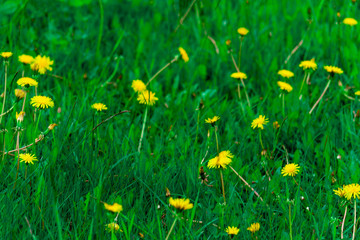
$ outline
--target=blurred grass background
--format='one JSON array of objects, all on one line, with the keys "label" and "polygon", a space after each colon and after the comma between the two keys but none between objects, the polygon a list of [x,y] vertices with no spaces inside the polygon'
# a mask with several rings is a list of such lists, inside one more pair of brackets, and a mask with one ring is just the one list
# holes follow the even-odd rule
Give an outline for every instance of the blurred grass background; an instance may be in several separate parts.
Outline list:
[{"label": "blurred grass background", "polygon": [[[339,199],[331,191],[339,186],[359,181],[359,119],[353,117],[360,104],[342,96],[346,86],[354,87],[347,91],[352,97],[355,90],[360,89],[358,64],[359,28],[340,24],[345,17],[358,17],[360,5],[349,0],[315,1],[306,0],[298,1],[220,1],[197,0],[180,28],[175,30],[192,1],[94,0],[20,1],[10,0],[0,3],[1,51],[13,51],[9,72],[10,80],[21,67],[16,56],[23,54],[50,56],[54,63],[52,72],[41,79],[39,90],[54,99],[55,107],[44,114],[41,129],[54,122],[59,124],[51,136],[33,148],[40,161],[29,166],[27,180],[22,166],[16,189],[13,189],[16,167],[14,158],[7,155],[1,164],[0,225],[1,239],[138,239],[141,232],[148,239],[164,239],[173,220],[165,192],[166,186],[174,197],[189,197],[196,207],[185,213],[185,218],[202,221],[203,224],[178,221],[172,239],[228,239],[224,229],[228,226],[237,226],[241,230],[237,239],[251,239],[251,233],[245,229],[253,222],[259,222],[261,227],[257,235],[259,239],[289,239],[287,199],[293,200],[293,239],[340,239],[339,224],[343,215]],[[230,150],[235,156],[232,165],[259,193],[267,204],[263,203],[228,169],[224,171],[227,205],[223,207],[218,172],[204,167],[214,188],[209,188],[200,183],[198,172],[209,146],[205,162],[217,154],[214,136],[207,137],[210,127],[204,123],[205,117],[221,116],[218,126],[221,150]],[[160,100],[150,109],[141,155],[137,151],[145,107],[137,103],[131,88],[132,79],[141,79],[145,82],[178,53],[179,45],[186,50],[190,58],[188,64],[181,61],[174,63],[156,78],[149,87]],[[236,83],[229,75],[235,71],[225,42],[230,38],[234,56],[238,60],[239,38],[238,27],[247,27],[250,31],[243,41],[241,68],[248,76],[246,84],[252,105],[250,109],[243,100],[244,112],[237,97]],[[312,115],[307,114],[326,85],[327,74],[323,69],[323,65],[333,65],[343,68],[344,74],[337,78],[343,85],[333,82],[323,100]],[[295,89],[286,96],[286,119],[281,112],[281,102],[277,71],[284,68],[293,71],[296,76],[288,81]],[[271,161],[262,160],[257,131],[251,129],[251,123],[260,113],[271,120],[262,132],[265,147],[274,153]],[[104,225],[113,221],[115,214],[106,212],[99,200],[110,203],[119,201],[124,209],[118,221],[123,233],[110,234],[104,230]],[[298,94],[304,74],[298,66],[300,61],[315,58],[319,68],[311,76],[311,85],[305,87],[301,102]],[[299,163],[301,171],[297,180],[304,192],[289,178],[282,177],[280,171],[286,162],[287,150],[289,162]],[[132,112],[120,115],[100,126],[94,134],[95,150],[91,146],[93,124],[125,109]],[[107,112],[95,115],[90,105],[100,101],[108,106]],[[204,107],[200,110],[198,142],[195,142],[199,104],[202,100]],[[348,217],[345,224],[345,235],[351,235],[352,218]],[[286,64],[284,62],[292,50],[302,39],[303,43]],[[11,132],[14,122],[8,121],[3,125],[9,130],[8,139],[12,138]],[[274,121],[282,123],[279,134],[271,127]],[[264,163],[271,174],[270,183],[263,167]],[[219,53],[215,49],[207,34],[215,40]]]}]

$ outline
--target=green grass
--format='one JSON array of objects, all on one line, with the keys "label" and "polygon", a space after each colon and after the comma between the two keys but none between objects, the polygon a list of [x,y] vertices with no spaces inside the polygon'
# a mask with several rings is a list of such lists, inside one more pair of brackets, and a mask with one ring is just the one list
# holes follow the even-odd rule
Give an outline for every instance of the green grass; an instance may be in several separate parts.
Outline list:
[{"label": "green grass", "polygon": [[[30,91],[25,110],[24,130],[20,136],[20,147],[30,144],[53,122],[59,125],[40,142],[26,150],[39,158],[35,165],[21,163],[17,181],[16,176],[17,157],[6,155],[0,164],[0,239],[138,239],[141,232],[148,239],[165,239],[174,220],[173,208],[169,206],[166,187],[173,197],[189,198],[195,208],[184,212],[184,219],[177,221],[170,239],[228,239],[225,227],[236,226],[241,232],[233,239],[251,239],[251,233],[246,230],[252,223],[259,222],[261,226],[256,235],[258,239],[290,239],[288,199],[291,203],[293,239],[340,239],[341,223],[344,211],[343,202],[332,190],[343,185],[360,182],[359,118],[354,118],[360,102],[344,98],[345,87],[353,87],[346,93],[354,98],[354,92],[359,89],[359,28],[338,24],[346,17],[356,18],[359,14],[358,5],[349,0],[315,1],[223,1],[198,0],[178,30],[173,32],[192,1],[91,0],[25,1],[8,0],[0,5],[1,50],[15,53],[10,59],[5,110],[15,102],[14,90],[23,68],[16,58],[22,54],[49,56],[54,61],[53,70],[46,75],[34,75],[26,66],[25,75],[35,77],[39,82],[38,93],[53,98],[55,107],[42,111],[39,123],[32,118],[36,111],[28,102],[34,91]],[[137,151],[146,106],[137,103],[131,85],[133,79],[142,79],[145,83],[160,69],[177,55],[181,45],[191,57],[188,63],[180,60],[170,65],[152,81],[149,87],[159,99],[149,110],[141,152]],[[204,119],[219,115],[218,129],[220,150],[230,150],[235,156],[231,165],[263,198],[263,202],[228,168],[224,170],[226,205],[222,196],[219,171],[206,168],[207,161],[217,155],[216,144],[213,128]],[[242,87],[242,102],[237,98],[237,83],[229,74],[236,72],[225,42],[230,38],[234,56],[238,62],[239,41],[238,27],[247,27],[251,32],[243,39],[241,69],[248,77],[245,81],[251,104],[248,108]],[[17,103],[13,111],[4,117],[1,128],[8,131],[5,135],[6,151],[16,149],[15,113],[20,111],[22,103]],[[282,78],[276,74],[281,69],[292,70],[296,76],[288,81],[295,89],[285,97],[285,117],[282,112],[281,92],[276,83]],[[309,111],[325,87],[328,75],[324,65],[334,65],[344,69],[344,74],[335,77],[323,99],[310,116]],[[117,214],[106,211],[100,201],[123,204],[123,210],[117,220],[123,232],[108,233],[103,225],[113,222]],[[311,85],[305,85],[301,102],[299,92],[304,73],[298,66],[300,61],[316,59],[319,68],[311,74]],[[265,115],[270,121],[261,132],[264,145],[271,159],[262,156],[258,130],[251,129],[251,122],[260,115]],[[302,171],[295,177],[298,187],[292,178],[281,176],[281,170],[286,164],[286,157],[290,163],[298,163]],[[345,239],[351,239],[353,223],[353,204],[349,203],[344,230]],[[96,102],[107,104],[108,110],[95,115],[91,105]],[[201,165],[209,176],[210,187],[205,186],[198,177]],[[131,111],[112,118],[93,131],[94,125],[122,110]],[[286,58],[302,39],[303,43],[285,65]],[[0,89],[3,89],[4,70],[0,70]],[[205,30],[216,42],[219,52],[205,34]],[[274,120],[282,126],[277,130],[273,129]],[[1,134],[0,147],[2,152],[4,141]],[[267,177],[264,167],[269,171],[271,182]]]}]

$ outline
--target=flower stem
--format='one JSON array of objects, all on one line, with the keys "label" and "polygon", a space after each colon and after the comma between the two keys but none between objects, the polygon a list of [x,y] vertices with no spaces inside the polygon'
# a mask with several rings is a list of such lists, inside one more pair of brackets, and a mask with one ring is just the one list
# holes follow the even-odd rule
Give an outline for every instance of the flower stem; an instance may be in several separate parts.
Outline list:
[{"label": "flower stem", "polygon": [[292,236],[292,227],[291,212],[291,206],[289,202],[289,221],[290,235],[290,239],[292,240],[293,239]]},{"label": "flower stem", "polygon": [[172,225],[168,234],[165,239],[165,240],[169,240],[168,239],[174,227],[177,220],[177,216],[176,216]]},{"label": "flower stem", "polygon": [[356,232],[356,198],[354,198],[354,218],[353,233],[352,240],[356,239],[355,238]]},{"label": "flower stem", "polygon": [[285,93],[282,93],[282,113],[285,118]]},{"label": "flower stem", "polygon": [[217,133],[217,126],[213,127],[215,128],[215,135],[216,139],[217,151],[218,155],[220,153],[219,148],[218,138]]},{"label": "flower stem", "polygon": [[18,130],[17,135],[16,143],[17,157],[17,166],[16,177],[13,188],[14,190],[16,187],[16,186],[19,170],[20,161],[19,150],[20,152],[19,147],[19,137],[20,133]]},{"label": "flower stem", "polygon": [[241,101],[241,96],[240,85],[238,82],[237,87],[238,95],[240,103],[243,113],[244,113],[244,108]]},{"label": "flower stem", "polygon": [[243,37],[240,37],[240,43],[239,52],[239,56],[238,67],[240,71],[241,58],[242,48]]},{"label": "flower stem", "polygon": [[7,83],[7,73],[8,61],[5,61],[5,69],[4,82],[4,86],[3,101],[2,109],[0,119],[0,124],[1,124],[4,111],[6,100]]},{"label": "flower stem", "polygon": [[222,168],[219,168],[221,180],[222,188],[222,192],[224,200],[224,204],[226,205],[225,190],[224,186],[224,182],[223,177]]},{"label": "flower stem", "polygon": [[341,227],[341,239],[343,239],[344,224],[345,222],[347,211],[347,206],[346,204],[345,209],[344,215]]},{"label": "flower stem", "polygon": [[301,86],[299,93],[299,98],[300,100],[302,96],[301,93],[302,89],[304,85],[305,81],[306,78],[308,73],[306,72],[305,72],[303,80]]},{"label": "flower stem", "polygon": [[331,80],[328,80],[328,82],[323,92],[312,108],[309,112],[309,114],[311,114],[315,108],[319,103],[322,98],[327,90],[331,82]]},{"label": "flower stem", "polygon": [[259,128],[259,138],[262,149],[263,151],[265,149],[263,145],[261,134],[261,130]]},{"label": "flower stem", "polygon": [[142,140],[144,136],[145,127],[146,123],[148,108],[148,107],[147,105],[145,111],[144,115],[144,119],[142,127],[142,130],[139,142],[138,151],[140,154],[141,150]]},{"label": "flower stem", "polygon": [[[250,101],[247,93],[245,84],[242,78],[240,78],[240,79],[245,91],[244,90],[246,98],[248,103],[248,106],[251,107]],[[234,58],[234,57],[230,51],[230,55],[232,59],[234,65],[238,73],[239,72],[240,72],[239,68],[238,67]]]}]

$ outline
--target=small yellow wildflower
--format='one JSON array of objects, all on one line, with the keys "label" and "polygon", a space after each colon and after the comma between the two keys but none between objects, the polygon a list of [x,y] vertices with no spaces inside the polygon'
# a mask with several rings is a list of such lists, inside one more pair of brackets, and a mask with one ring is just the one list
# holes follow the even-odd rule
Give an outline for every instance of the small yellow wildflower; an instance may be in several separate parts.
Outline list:
[{"label": "small yellow wildflower", "polygon": [[280,126],[278,122],[279,121],[274,121],[273,123],[273,127],[274,129],[278,129]]},{"label": "small yellow wildflower", "polygon": [[343,188],[345,187],[344,185],[342,189],[340,186],[337,190],[335,189],[333,190],[336,196],[337,194],[340,198],[345,196],[345,192]]},{"label": "small yellow wildflower", "polygon": [[26,112],[22,111],[19,113],[16,112],[16,120],[19,122],[23,122],[25,114],[25,113]]},{"label": "small yellow wildflower", "polygon": [[360,96],[360,90],[359,90],[355,92],[355,95]]},{"label": "small yellow wildflower", "polygon": [[247,79],[247,75],[245,73],[241,72],[234,72],[236,73],[232,73],[231,76],[232,78],[243,79]]},{"label": "small yellow wildflower", "polygon": [[140,104],[144,104],[149,105],[151,106],[155,104],[155,103],[158,99],[159,98],[155,97],[155,93],[152,92],[148,90],[146,90],[140,93],[139,94],[137,100],[138,100]]},{"label": "small yellow wildflower", "polygon": [[300,65],[298,66],[303,68],[303,70],[307,69],[311,69],[310,68],[314,70],[318,69],[317,68],[317,64],[315,63],[315,59],[310,59],[312,60],[307,60],[303,61],[299,64]]},{"label": "small yellow wildflower", "polygon": [[357,20],[356,20],[353,18],[345,18],[343,21],[344,24],[351,26],[357,25],[358,24]]},{"label": "small yellow wildflower", "polygon": [[299,171],[300,167],[299,168],[298,164],[290,163],[292,164],[288,164],[281,170],[281,174],[285,177],[286,176],[296,176]]},{"label": "small yellow wildflower", "polygon": [[207,123],[212,124],[212,125],[220,119],[220,117],[218,116],[214,116],[213,118],[209,118],[204,121]]},{"label": "small yellow wildflower", "polygon": [[285,78],[289,78],[294,77],[294,73],[288,70],[282,69],[284,70],[280,70],[279,69],[278,74]]},{"label": "small yellow wildflower", "polygon": [[347,200],[351,200],[351,198],[357,199],[356,198],[360,199],[360,185],[357,183],[352,183],[354,184],[345,185],[343,189],[344,193],[345,193],[345,197]]},{"label": "small yellow wildflower", "polygon": [[246,36],[249,32],[249,30],[247,28],[241,27],[242,28],[238,28],[237,31],[241,36]]},{"label": "small yellow wildflower", "polygon": [[227,151],[223,151],[219,153],[219,155],[214,158],[210,159],[207,166],[209,168],[222,168],[226,169],[226,166],[230,164],[232,161],[231,159],[234,157],[228,149]]},{"label": "small yellow wildflower", "polygon": [[228,38],[225,43],[226,43],[227,46],[230,46],[231,42],[230,38],[229,40]]},{"label": "small yellow wildflower", "polygon": [[53,123],[48,126],[48,130],[52,131],[50,130],[52,130],[57,126],[59,125],[55,123]]},{"label": "small yellow wildflower", "polygon": [[19,157],[21,160],[20,162],[24,162],[28,164],[29,163],[34,164],[33,161],[38,161],[35,155],[33,154],[26,153],[24,154],[20,154]]},{"label": "small yellow wildflower", "polygon": [[26,92],[24,90],[20,89],[15,89],[15,96],[19,99],[23,99],[25,96]]},{"label": "small yellow wildflower", "polygon": [[171,205],[177,209],[182,210],[187,210],[193,208],[193,204],[192,203],[191,204],[189,199],[183,199],[177,198],[179,199],[173,199],[171,196],[169,200],[170,205]]},{"label": "small yellow wildflower", "polygon": [[342,74],[343,72],[344,71],[340,68],[333,66],[324,66],[324,69],[328,72],[332,74]]},{"label": "small yellow wildflower", "polygon": [[293,89],[291,85],[285,82],[279,81],[277,83],[280,88],[280,89],[285,90],[288,92],[291,92]]},{"label": "small yellow wildflower", "polygon": [[17,84],[23,87],[26,86],[24,87],[29,86],[38,86],[38,82],[35,80],[31,78],[27,77],[23,77],[19,79],[18,78]]},{"label": "small yellow wildflower", "polygon": [[31,64],[34,60],[34,58],[32,56],[28,55],[20,55],[18,58],[18,60],[24,64]]},{"label": "small yellow wildflower", "polygon": [[117,213],[122,211],[123,209],[122,205],[121,205],[117,203],[115,203],[112,205],[105,203],[104,204],[105,209],[109,210],[107,211],[115,212]]},{"label": "small yellow wildflower", "polygon": [[184,60],[185,63],[189,61],[189,58],[187,53],[182,47],[178,47],[180,48],[178,49],[181,55],[183,60]]},{"label": "small yellow wildflower", "polygon": [[120,227],[117,223],[113,222],[105,225],[105,229],[110,232],[114,232],[119,231]]},{"label": "small yellow wildflower", "polygon": [[91,108],[96,109],[98,111],[106,110],[108,109],[106,105],[102,103],[93,103],[95,104],[91,105]]},{"label": "small yellow wildflower", "polygon": [[250,224],[252,225],[246,229],[253,233],[257,232],[257,230],[258,232],[260,228],[260,224],[258,223],[252,223],[254,224]]},{"label": "small yellow wildflower", "polygon": [[259,117],[253,120],[251,126],[254,130],[257,126],[257,128],[264,129],[263,125],[265,125],[269,122],[267,117],[266,119],[265,116],[261,115],[259,115]]},{"label": "small yellow wildflower", "polygon": [[33,71],[37,71],[41,74],[45,74],[45,73],[47,70],[52,71],[52,67],[49,65],[53,65],[54,61],[49,58],[50,57],[42,56],[38,55],[31,64],[30,66]]},{"label": "small yellow wildflower", "polygon": [[240,230],[239,228],[232,226],[233,227],[229,226],[228,226],[225,231],[229,234],[227,235],[238,235],[238,234]]},{"label": "small yellow wildflower", "polygon": [[50,107],[54,107],[54,103],[52,99],[48,97],[44,96],[33,96],[35,97],[31,98],[30,104],[35,107],[38,108],[42,109]]},{"label": "small yellow wildflower", "polygon": [[14,54],[11,52],[3,52],[2,51],[1,56],[6,59],[12,56]]},{"label": "small yellow wildflower", "polygon": [[142,80],[133,80],[132,83],[132,87],[136,93],[137,92],[140,93],[144,91],[145,89],[146,91],[146,86]]}]

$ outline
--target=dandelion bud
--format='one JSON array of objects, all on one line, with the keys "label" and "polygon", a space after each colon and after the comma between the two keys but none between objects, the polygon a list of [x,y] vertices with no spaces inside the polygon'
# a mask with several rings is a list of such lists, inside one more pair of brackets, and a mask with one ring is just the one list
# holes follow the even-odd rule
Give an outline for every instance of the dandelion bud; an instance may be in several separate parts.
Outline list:
[{"label": "dandelion bud", "polygon": [[21,113],[16,113],[16,120],[19,122],[23,122],[25,114],[25,112],[23,111],[19,112]]},{"label": "dandelion bud", "polygon": [[231,40],[229,39],[227,40],[226,41],[226,45],[229,46],[230,46],[231,42]]},{"label": "dandelion bud", "polygon": [[56,125],[57,126],[59,126],[55,123],[51,124],[48,126],[48,128],[50,131],[54,129]]},{"label": "dandelion bud", "polygon": [[15,96],[19,99],[21,99],[25,97],[26,92],[24,90],[20,89],[15,89]]}]

